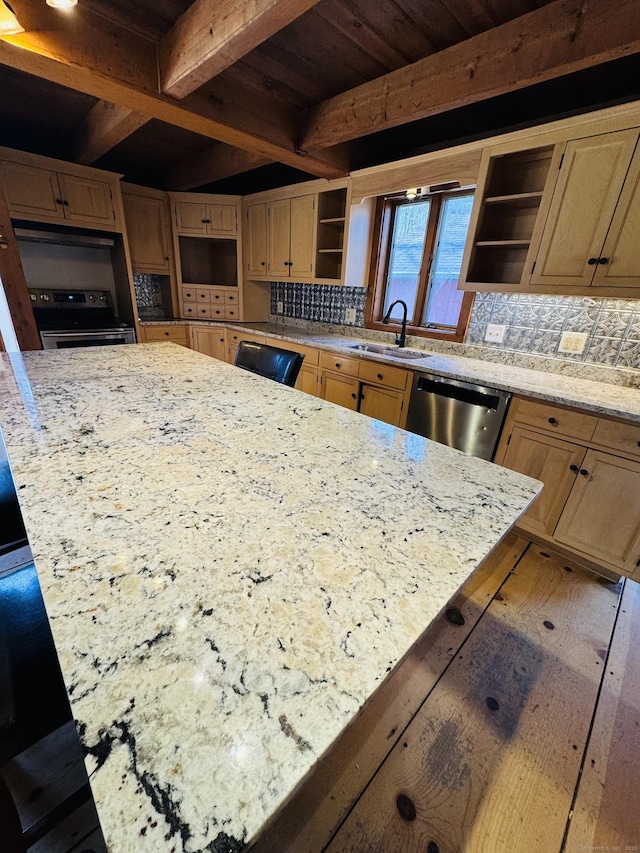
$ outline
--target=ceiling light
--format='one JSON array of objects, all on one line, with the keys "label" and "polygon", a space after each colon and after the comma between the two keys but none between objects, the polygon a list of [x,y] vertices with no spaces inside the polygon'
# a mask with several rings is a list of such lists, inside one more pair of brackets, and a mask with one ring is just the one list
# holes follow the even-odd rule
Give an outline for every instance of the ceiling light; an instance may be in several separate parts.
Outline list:
[{"label": "ceiling light", "polygon": [[19,34],[25,31],[23,27],[19,23],[14,13],[9,5],[4,0],[0,0],[0,37]]},{"label": "ceiling light", "polygon": [[77,0],[46,0],[47,5],[59,9],[67,9],[71,8],[77,4]]}]

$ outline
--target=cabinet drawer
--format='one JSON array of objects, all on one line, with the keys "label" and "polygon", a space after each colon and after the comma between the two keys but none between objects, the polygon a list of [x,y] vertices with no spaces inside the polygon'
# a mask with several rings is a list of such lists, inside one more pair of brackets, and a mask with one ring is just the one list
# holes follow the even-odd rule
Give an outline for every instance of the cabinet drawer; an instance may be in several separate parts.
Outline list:
[{"label": "cabinet drawer", "polygon": [[543,429],[548,433],[554,433],[587,441],[591,439],[597,424],[598,418],[588,415],[570,411],[550,405],[520,399],[516,401],[515,421]]},{"label": "cabinet drawer", "polygon": [[401,390],[406,388],[408,372],[398,368],[390,367],[377,363],[365,361],[361,361],[359,369],[359,377],[365,381],[373,383],[378,383]]},{"label": "cabinet drawer", "polygon": [[225,319],[230,320],[236,320],[237,322],[239,312],[237,306],[238,305],[229,304],[225,302],[224,309],[223,307]]},{"label": "cabinet drawer", "polygon": [[210,300],[212,304],[221,304],[225,302],[225,292],[221,290],[210,290]]},{"label": "cabinet drawer", "polygon": [[619,423],[598,418],[598,422],[592,437],[592,442],[603,446],[612,449],[635,455],[640,457],[640,425]]},{"label": "cabinet drawer", "polygon": [[182,296],[183,302],[196,302],[198,297],[196,289],[191,287],[182,287]]},{"label": "cabinet drawer", "polygon": [[200,304],[200,303],[194,306],[196,316],[202,319],[207,319],[212,317],[212,306],[209,304]]},{"label": "cabinet drawer", "polygon": [[168,340],[179,343],[187,344],[187,327],[183,325],[172,325],[168,326],[163,326],[147,327],[143,326],[141,330],[145,342],[155,342]]},{"label": "cabinet drawer", "polygon": [[194,302],[185,302],[184,305],[183,312],[184,316],[189,317],[195,317],[199,316],[199,308],[203,307]]},{"label": "cabinet drawer", "polygon": [[226,314],[224,302],[220,304],[213,304],[209,306],[210,312],[209,316],[213,319],[220,320],[226,319]]},{"label": "cabinet drawer", "polygon": [[276,338],[268,338],[267,343],[273,346],[302,354],[304,357],[304,361],[303,365],[310,366],[312,365],[317,366],[319,362],[320,351],[314,348],[288,341],[284,341]]},{"label": "cabinet drawer", "polygon": [[209,303],[211,300],[212,295],[211,291],[207,288],[200,288],[196,290],[196,297],[198,302],[202,302]]},{"label": "cabinet drawer", "polygon": [[238,297],[238,293],[234,292],[224,291],[224,300],[226,304],[233,304],[237,305],[239,301]]},{"label": "cabinet drawer", "polygon": [[346,358],[336,354],[322,351],[320,358],[320,364],[323,369],[334,371],[338,371],[352,376],[357,377],[359,373],[359,368],[360,360],[352,358]]}]

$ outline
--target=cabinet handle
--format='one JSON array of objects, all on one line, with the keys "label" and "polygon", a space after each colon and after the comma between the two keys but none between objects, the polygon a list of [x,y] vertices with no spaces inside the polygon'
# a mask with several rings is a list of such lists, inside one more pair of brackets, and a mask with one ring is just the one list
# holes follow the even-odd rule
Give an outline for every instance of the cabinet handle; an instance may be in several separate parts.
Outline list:
[{"label": "cabinet handle", "polygon": [[377,379],[380,380],[384,379],[383,378],[383,375],[380,373],[377,374]]},{"label": "cabinet handle", "polygon": [[553,425],[557,425],[558,423],[557,419],[554,417],[549,417],[548,422]]},{"label": "cabinet handle", "polygon": [[164,332],[166,336],[169,336],[170,332],[169,334],[169,331],[166,331]]},{"label": "cabinet handle", "polygon": [[601,257],[598,262],[598,263],[602,265],[606,265],[609,261],[609,259],[605,257]]},{"label": "cabinet handle", "polygon": [[65,206],[69,206],[69,202],[67,200],[63,200],[62,204]]},{"label": "cabinet handle", "polygon": [[265,261],[261,261],[260,264],[261,266],[265,266]]},{"label": "cabinet handle", "polygon": [[598,262],[598,258],[592,257],[588,259],[588,264],[591,265],[596,265]]},{"label": "cabinet handle", "polygon": [[210,219],[203,219],[201,220],[203,224],[210,224]]},{"label": "cabinet handle", "polygon": [[351,396],[354,399],[358,398],[357,397],[356,393],[352,393]]},{"label": "cabinet handle", "polygon": [[580,469],[580,474],[585,477],[589,475],[589,474],[588,470],[584,469]]},{"label": "cabinet handle", "polygon": [[341,363],[335,363],[335,365],[336,369],[340,369],[341,365]]},{"label": "cabinet handle", "polygon": [[572,472],[578,472],[579,468],[577,465],[573,464],[572,463],[569,467]]},{"label": "cabinet handle", "polygon": [[55,201],[56,204],[63,205],[63,200],[60,198],[56,198]]},{"label": "cabinet handle", "polygon": [[0,239],[0,249],[4,249],[4,250],[8,249],[8,243],[4,240]]}]

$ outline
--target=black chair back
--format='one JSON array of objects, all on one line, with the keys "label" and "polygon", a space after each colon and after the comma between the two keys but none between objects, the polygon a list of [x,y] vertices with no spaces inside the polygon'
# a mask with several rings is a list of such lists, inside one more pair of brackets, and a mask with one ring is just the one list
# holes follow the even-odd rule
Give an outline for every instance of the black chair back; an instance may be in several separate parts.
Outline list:
[{"label": "black chair back", "polygon": [[239,367],[285,385],[294,386],[304,358],[302,354],[268,345],[245,341],[241,341],[238,347],[234,364]]}]

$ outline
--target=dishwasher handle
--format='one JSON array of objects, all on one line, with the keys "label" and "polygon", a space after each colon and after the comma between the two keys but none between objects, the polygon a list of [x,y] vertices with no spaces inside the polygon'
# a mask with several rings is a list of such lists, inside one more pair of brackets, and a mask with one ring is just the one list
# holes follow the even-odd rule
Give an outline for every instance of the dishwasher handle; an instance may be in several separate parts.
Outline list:
[{"label": "dishwasher handle", "polygon": [[447,397],[464,403],[481,407],[491,410],[497,410],[501,401],[501,396],[478,390],[474,387],[470,387],[460,383],[456,384],[449,383],[445,380],[439,381],[423,376],[418,376],[414,390],[435,394],[441,397]]}]

